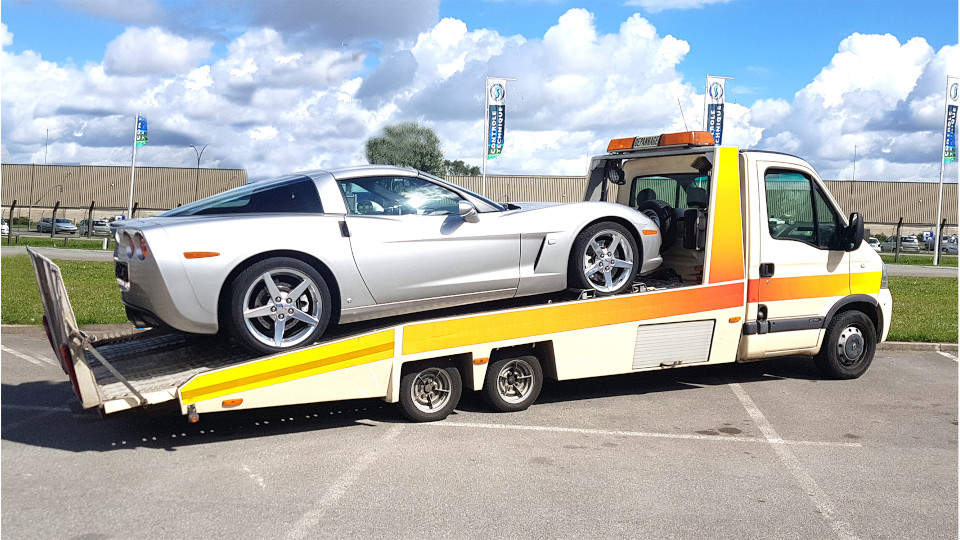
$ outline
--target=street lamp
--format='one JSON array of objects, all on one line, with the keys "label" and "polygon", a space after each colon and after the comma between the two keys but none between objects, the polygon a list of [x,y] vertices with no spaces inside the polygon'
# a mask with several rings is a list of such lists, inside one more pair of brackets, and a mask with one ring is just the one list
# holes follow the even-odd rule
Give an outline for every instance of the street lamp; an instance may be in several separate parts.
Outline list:
[{"label": "street lamp", "polygon": [[198,200],[199,184],[199,174],[200,162],[203,152],[208,145],[204,145],[199,151],[196,146],[191,144],[190,147],[195,151],[197,158],[196,179],[195,190],[195,194],[194,201]]}]

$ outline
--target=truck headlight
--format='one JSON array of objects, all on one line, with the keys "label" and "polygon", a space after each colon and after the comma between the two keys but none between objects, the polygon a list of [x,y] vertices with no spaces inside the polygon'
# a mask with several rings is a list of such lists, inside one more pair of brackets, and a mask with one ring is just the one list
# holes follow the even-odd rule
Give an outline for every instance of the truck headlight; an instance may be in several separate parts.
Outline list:
[{"label": "truck headlight", "polygon": [[884,263],[882,263],[881,278],[880,289],[888,289],[888,278],[887,265]]}]

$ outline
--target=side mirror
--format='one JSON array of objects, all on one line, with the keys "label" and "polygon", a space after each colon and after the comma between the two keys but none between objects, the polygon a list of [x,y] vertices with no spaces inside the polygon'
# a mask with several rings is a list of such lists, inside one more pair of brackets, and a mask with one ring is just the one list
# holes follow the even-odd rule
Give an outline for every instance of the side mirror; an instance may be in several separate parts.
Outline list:
[{"label": "side mirror", "polygon": [[845,227],[841,236],[842,248],[844,251],[849,252],[857,250],[863,242],[864,236],[864,225],[862,217],[859,213],[855,212],[850,215],[849,224]]},{"label": "side mirror", "polygon": [[473,223],[477,223],[479,220],[479,214],[474,204],[466,200],[460,200],[458,204],[459,214],[466,222]]}]

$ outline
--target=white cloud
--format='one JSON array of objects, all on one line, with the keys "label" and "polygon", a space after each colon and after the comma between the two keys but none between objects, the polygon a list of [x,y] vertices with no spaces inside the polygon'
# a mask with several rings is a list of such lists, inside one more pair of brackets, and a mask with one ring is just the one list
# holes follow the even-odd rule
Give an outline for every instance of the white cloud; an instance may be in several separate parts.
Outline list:
[{"label": "white cloud", "polygon": [[[150,118],[150,143],[138,153],[138,164],[195,167],[197,159],[189,144],[208,145],[201,165],[246,168],[253,179],[299,170],[364,163],[364,142],[390,124],[416,120],[437,130],[447,158],[479,164],[482,156],[484,76],[518,77],[508,85],[506,151],[488,164],[490,174],[584,174],[589,156],[603,152],[609,139],[693,128],[702,125],[703,97],[700,80],[690,85],[678,68],[691,47],[685,40],[662,34],[639,13],[627,18],[615,32],[602,33],[589,10],[569,9],[540,38],[505,35],[450,19],[429,22],[419,15],[400,19],[403,27],[384,32],[377,46],[305,40],[303,33],[317,31],[319,22],[265,14],[251,3],[227,3],[227,8],[252,9],[259,24],[224,43],[224,52],[211,60],[211,41],[166,27],[129,28],[107,47],[103,62],[77,66],[47,62],[36,52],[9,53],[14,37],[1,23],[3,90],[1,118],[4,162],[43,162],[43,136],[50,129],[50,163],[129,164],[133,117],[139,109]],[[900,43],[891,36],[854,34],[843,41],[821,72],[791,99],[759,100],[749,107],[728,103],[724,143],[784,151],[807,157],[825,178],[849,178],[854,145],[858,152],[857,178],[935,180],[947,65],[960,65],[960,46],[934,51],[922,38]],[[390,3],[370,3],[389,10],[377,24],[402,10]],[[356,16],[337,2],[335,15]]]},{"label": "white cloud", "polygon": [[196,67],[198,62],[208,56],[213,45],[212,41],[201,39],[188,40],[182,37],[170,34],[157,27],[145,28],[129,28],[107,46],[104,63],[107,72],[112,75],[150,75],[182,73]]},{"label": "white cloud", "polygon": [[656,13],[668,10],[697,9],[713,4],[729,3],[732,0],[628,0],[624,5],[641,7],[651,13]]}]

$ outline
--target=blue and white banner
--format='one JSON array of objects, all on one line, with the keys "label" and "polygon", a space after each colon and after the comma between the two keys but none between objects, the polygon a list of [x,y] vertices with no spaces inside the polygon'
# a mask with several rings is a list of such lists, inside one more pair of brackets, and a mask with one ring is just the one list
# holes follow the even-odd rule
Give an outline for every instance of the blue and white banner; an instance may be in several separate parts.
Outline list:
[{"label": "blue and white banner", "polygon": [[714,138],[715,144],[720,145],[722,142],[723,122],[725,99],[725,82],[728,77],[722,77],[708,76],[706,82],[705,109],[705,130],[710,132]]},{"label": "blue and white banner", "polygon": [[135,146],[138,147],[146,145],[148,141],[148,129],[146,117],[138,115],[135,137]]},{"label": "blue and white banner", "polygon": [[960,101],[960,79],[953,77],[948,77],[945,113],[945,127],[943,157],[943,163],[950,163],[957,160],[956,134],[956,126],[958,107]]},{"label": "blue and white banner", "polygon": [[486,99],[488,114],[487,158],[494,158],[500,155],[503,149],[505,136],[505,115],[506,79],[487,78]]}]

